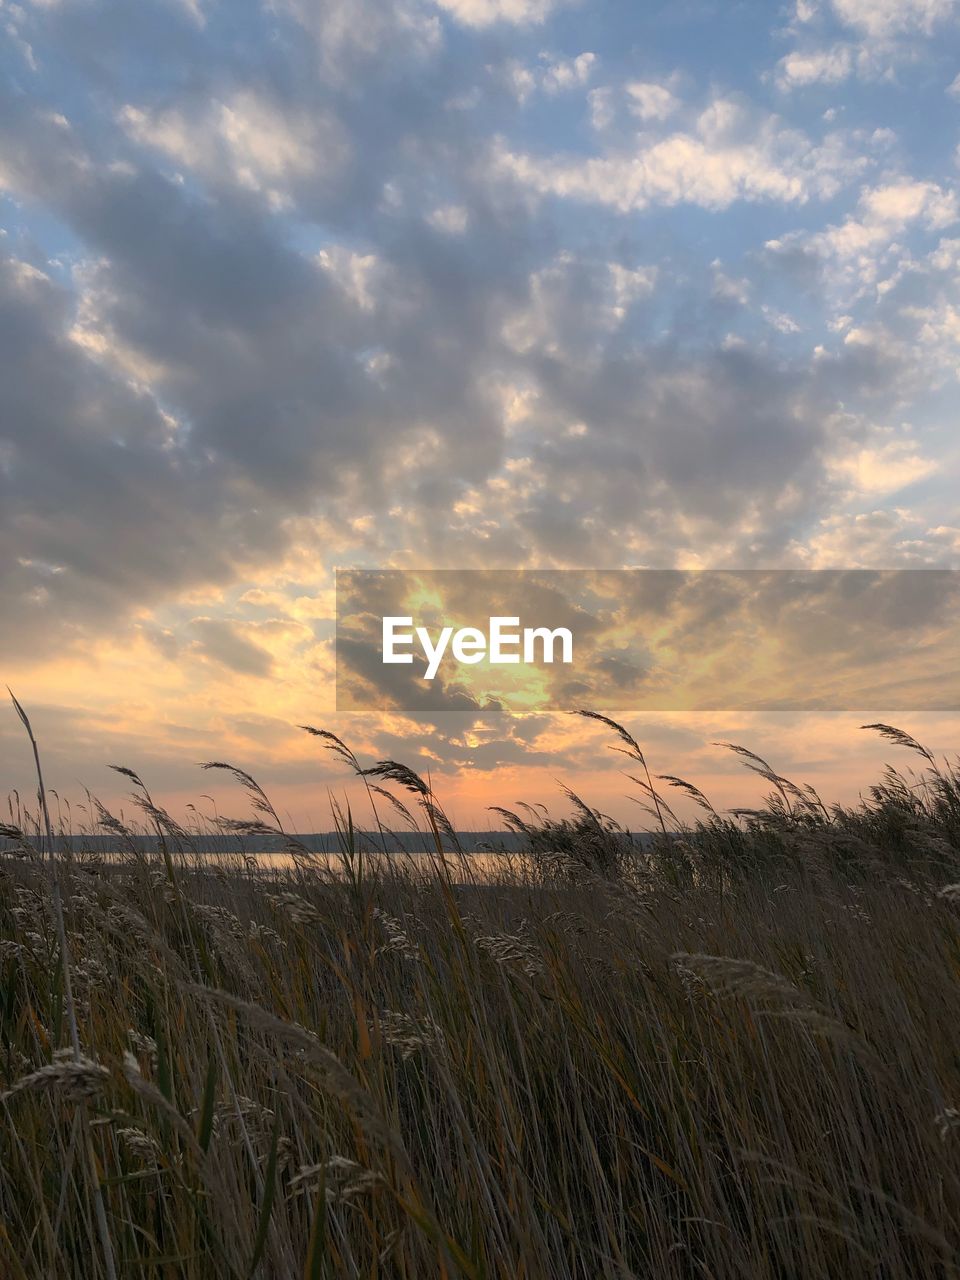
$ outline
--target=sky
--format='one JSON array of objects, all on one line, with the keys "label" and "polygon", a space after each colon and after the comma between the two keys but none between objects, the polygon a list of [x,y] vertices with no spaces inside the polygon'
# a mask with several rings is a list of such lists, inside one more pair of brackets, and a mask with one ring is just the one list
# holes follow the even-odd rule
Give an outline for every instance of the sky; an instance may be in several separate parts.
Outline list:
[{"label": "sky", "polygon": [[[480,705],[452,728],[403,716],[396,708],[336,714],[333,571],[339,566],[419,568],[960,568],[956,410],[960,314],[960,6],[952,0],[803,0],[790,4],[532,0],[0,0],[0,673],[33,716],[52,785],[80,805],[86,787],[117,808],[125,788],[108,764],[135,767],[175,813],[211,790],[196,762],[224,758],[254,772],[301,831],[329,827],[328,790],[345,786],[344,771],[297,727],[310,723],[341,733],[366,761],[392,755],[427,771],[461,825],[485,825],[485,806],[525,798],[563,807],[558,778],[618,816],[636,815],[601,725]],[[736,736],[834,798],[851,798],[889,755],[849,714],[634,714],[630,723],[661,772],[686,775],[727,804],[758,799],[757,781],[712,742]],[[11,709],[0,715],[1,790],[31,788],[23,733]],[[939,752],[957,749],[957,717],[920,713],[900,720]],[[243,808],[227,787],[216,803]]]}]

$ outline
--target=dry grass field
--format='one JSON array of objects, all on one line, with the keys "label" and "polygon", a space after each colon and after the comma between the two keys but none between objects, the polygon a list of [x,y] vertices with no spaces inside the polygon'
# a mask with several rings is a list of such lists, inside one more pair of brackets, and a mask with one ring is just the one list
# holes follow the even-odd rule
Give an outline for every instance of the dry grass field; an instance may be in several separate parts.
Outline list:
[{"label": "dry grass field", "polygon": [[[616,1278],[950,1277],[960,1269],[960,887],[960,774],[896,731],[880,725],[894,752],[913,750],[918,772],[887,773],[860,810],[835,810],[741,750],[772,790],[763,811],[720,816],[680,778],[653,779],[637,744],[610,722],[650,807],[655,836],[642,848],[575,796],[570,820],[504,815],[530,846],[527,858],[505,858],[502,873],[477,884],[426,784],[394,761],[363,771],[371,801],[401,824],[419,820],[430,858],[371,858],[388,831],[360,835],[349,812],[337,812],[343,863],[336,876],[291,841],[292,870],[269,878],[243,862],[213,867],[131,774],[156,851],[147,853],[105,812],[98,826],[116,836],[118,859],[51,852],[43,815],[11,811],[0,875],[0,1274],[14,1278],[460,1277],[541,1280]],[[254,812],[222,832],[251,844],[279,824],[254,780],[239,774]],[[678,824],[668,806],[679,788],[702,803],[700,823]],[[334,737],[317,737],[356,771],[362,766]]]}]

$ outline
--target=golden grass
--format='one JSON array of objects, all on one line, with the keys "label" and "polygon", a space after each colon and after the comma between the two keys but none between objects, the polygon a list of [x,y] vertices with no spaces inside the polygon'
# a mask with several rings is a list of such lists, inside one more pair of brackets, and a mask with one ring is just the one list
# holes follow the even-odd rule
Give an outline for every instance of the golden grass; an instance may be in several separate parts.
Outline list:
[{"label": "golden grass", "polygon": [[[960,1270],[960,940],[957,895],[937,890],[960,879],[951,772],[914,783],[890,773],[861,812],[828,811],[778,777],[768,809],[735,821],[714,815],[679,834],[662,804],[663,831],[647,854],[624,855],[625,837],[585,806],[567,824],[526,824],[535,857],[486,884],[470,883],[467,861],[440,854],[452,844],[435,799],[392,761],[371,775],[413,794],[435,854],[427,865],[370,863],[349,813],[342,817],[344,875],[334,879],[300,850],[293,870],[269,880],[241,862],[226,872],[189,853],[189,838],[147,797],[157,853],[130,848],[117,867],[82,857],[5,856],[0,871],[0,1216],[0,1276],[101,1277],[153,1277],[543,1277],[947,1277]],[[255,806],[254,831],[272,827],[268,800],[242,775]],[[58,931],[52,870],[61,886],[64,927]]]}]

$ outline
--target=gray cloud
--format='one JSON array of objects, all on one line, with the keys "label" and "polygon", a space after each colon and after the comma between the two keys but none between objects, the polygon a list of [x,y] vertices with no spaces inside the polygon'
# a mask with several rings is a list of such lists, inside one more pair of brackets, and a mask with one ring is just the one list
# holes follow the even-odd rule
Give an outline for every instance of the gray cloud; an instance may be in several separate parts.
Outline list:
[{"label": "gray cloud", "polygon": [[225,619],[211,618],[198,618],[193,621],[191,628],[198,636],[195,651],[204,657],[221,664],[242,675],[265,677],[271,674],[273,664],[270,654],[260,646],[243,635],[235,623]]}]

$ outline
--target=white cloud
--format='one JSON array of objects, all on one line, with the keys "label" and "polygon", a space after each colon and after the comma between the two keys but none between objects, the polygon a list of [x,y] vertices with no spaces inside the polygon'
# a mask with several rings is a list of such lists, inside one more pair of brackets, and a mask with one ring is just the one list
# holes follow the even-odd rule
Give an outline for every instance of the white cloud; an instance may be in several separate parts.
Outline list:
[{"label": "white cloud", "polygon": [[801,332],[802,328],[789,314],[782,312],[764,303],[761,308],[761,313],[768,324],[782,334],[791,335]]},{"label": "white cloud", "polygon": [[469,219],[468,210],[463,206],[451,204],[439,207],[432,211],[427,220],[433,228],[449,235],[459,235],[464,233],[467,227]]},{"label": "white cloud", "polygon": [[859,201],[856,215],[812,238],[812,243],[822,252],[860,265],[860,274],[872,279],[875,273],[878,258],[913,222],[932,230],[945,228],[958,220],[957,194],[933,183],[902,180],[864,191]]},{"label": "white cloud", "polygon": [[862,162],[851,158],[835,134],[815,146],[805,134],[788,128],[774,115],[755,122],[746,110],[730,100],[717,99],[702,113],[690,130],[673,132],[659,139],[642,138],[634,151],[623,149],[587,158],[560,156],[542,157],[512,150],[501,138],[491,150],[492,176],[514,182],[540,196],[551,195],[608,205],[624,213],[658,205],[693,204],[720,210],[739,200],[771,200],[800,204],[812,197],[831,197]]},{"label": "white cloud", "polygon": [[664,120],[676,111],[680,105],[680,101],[667,86],[654,82],[633,82],[626,85],[630,112],[641,120]]},{"label": "white cloud", "polygon": [[[903,306],[898,313],[899,318],[916,325],[915,340],[918,352],[922,352],[925,366],[931,370],[954,378],[958,375],[957,353],[960,348],[960,304],[941,294],[934,296],[929,304]],[[952,283],[952,297],[957,298],[957,281],[956,276]]]},{"label": "white cloud", "polygon": [[614,121],[616,114],[614,102],[614,90],[607,85],[590,91],[587,96],[592,126],[596,130],[601,131],[609,127]]},{"label": "white cloud", "polygon": [[382,282],[388,270],[375,254],[359,254],[337,245],[333,245],[317,253],[315,262],[355,305],[364,311],[371,311],[375,304],[374,286]]},{"label": "white cloud", "polygon": [[832,0],[833,10],[840,21],[872,37],[884,37],[913,32],[929,34],[941,23],[952,17],[956,7],[955,0]]},{"label": "white cloud", "polygon": [[937,462],[921,455],[915,442],[909,439],[882,439],[882,433],[876,433],[881,436],[881,443],[861,444],[846,448],[828,461],[828,473],[832,478],[848,485],[859,494],[875,496],[890,495],[937,472]]},{"label": "white cloud", "polygon": [[542,23],[558,5],[558,0],[436,0],[438,6],[463,25],[478,28],[486,27],[498,22],[503,22],[521,25]]},{"label": "white cloud", "polygon": [[[837,20],[857,37],[854,43],[841,41],[821,48],[809,48],[809,34],[801,35],[801,47],[789,53],[776,65],[775,80],[781,90],[790,90],[817,83],[838,85],[854,74],[863,80],[892,79],[899,64],[916,60],[922,55],[917,38],[929,37],[956,13],[957,0],[832,0],[832,11]],[[819,14],[815,5],[798,5],[794,34],[800,35],[799,28],[811,23]]]},{"label": "white cloud", "polygon": [[175,0],[178,6],[191,20],[197,27],[202,28],[206,25],[206,16],[203,11],[200,0]]},{"label": "white cloud", "polygon": [[713,264],[715,271],[711,292],[711,296],[716,300],[730,302],[743,306],[748,305],[750,294],[750,286],[749,281],[743,278],[731,278],[718,269],[718,264]]},{"label": "white cloud", "polygon": [[284,10],[292,15],[312,41],[326,78],[330,83],[347,84],[358,63],[377,58],[385,53],[392,63],[402,57],[412,57],[418,60],[435,52],[442,43],[442,22],[434,7],[420,0],[324,0],[266,0],[266,7]]},{"label": "white cloud", "polygon": [[930,526],[919,514],[900,507],[851,513],[840,513],[824,518],[807,540],[791,544],[790,551],[807,568],[852,568],[955,567],[960,549],[960,529],[945,525]]},{"label": "white cloud", "polygon": [[618,322],[624,318],[627,310],[633,302],[652,293],[655,286],[658,274],[656,267],[626,268],[616,263],[609,263],[607,267],[609,273],[610,289],[610,307],[612,318]]},{"label": "white cloud", "polygon": [[648,266],[626,267],[616,262],[599,263],[585,261],[568,252],[562,252],[547,266],[530,274],[528,285],[528,298],[525,304],[511,313],[503,325],[503,339],[517,354],[538,350],[549,355],[579,360],[589,354],[586,349],[597,336],[612,333],[622,325],[634,303],[652,294],[657,280],[657,268]]},{"label": "white cloud", "polygon": [[[768,250],[777,253],[799,249],[816,253],[827,267],[834,285],[863,288],[877,284],[883,262],[893,253],[901,252],[899,238],[909,229],[918,226],[927,230],[941,230],[960,220],[960,208],[955,192],[932,182],[898,179],[862,191],[855,213],[842,223],[814,233],[797,232],[767,243]],[[855,341],[864,330],[853,330],[846,341]]]},{"label": "white cloud", "polygon": [[529,65],[515,59],[508,60],[504,69],[507,81],[514,95],[520,103],[524,103],[532,94],[538,91],[551,95],[586,87],[597,65],[597,56],[592,52],[586,51],[571,59],[553,58],[547,53],[540,53],[540,65]]},{"label": "white cloud", "polygon": [[572,59],[560,59],[553,61],[548,60],[542,74],[542,86],[545,92],[552,93],[579,88],[588,82],[596,66],[597,58],[595,53],[587,51]]},{"label": "white cloud", "polygon": [[276,106],[251,91],[243,91],[226,100],[211,99],[198,113],[177,108],[153,112],[127,104],[118,114],[123,129],[137,141],[161,151],[177,164],[212,180],[229,180],[237,185],[266,195],[273,205],[283,205],[289,184],[322,171],[329,176],[335,174],[346,160],[347,146],[336,120],[315,112],[282,113]]},{"label": "white cloud", "polygon": [[919,335],[920,340],[925,343],[948,342],[955,346],[960,345],[960,312],[956,306],[947,303],[939,311],[931,309],[920,312],[926,318]]},{"label": "white cloud", "polygon": [[11,257],[6,260],[6,269],[13,284],[20,289],[29,289],[36,286],[51,285],[50,277],[45,273],[26,261]]},{"label": "white cloud", "polygon": [[829,48],[804,52],[794,51],[782,58],[777,67],[776,79],[779,88],[788,89],[805,86],[815,83],[838,84],[849,76],[854,64],[853,52],[848,44],[838,44]]},{"label": "white cloud", "polygon": [[943,228],[957,221],[958,213],[956,194],[931,182],[918,182],[903,180],[874,188],[864,193],[860,201],[864,222],[873,225],[902,226],[919,218],[930,229]]},{"label": "white cloud", "polygon": [[504,73],[507,83],[518,102],[523,103],[538,89],[538,79],[537,70],[518,60],[512,59],[505,64]]}]

